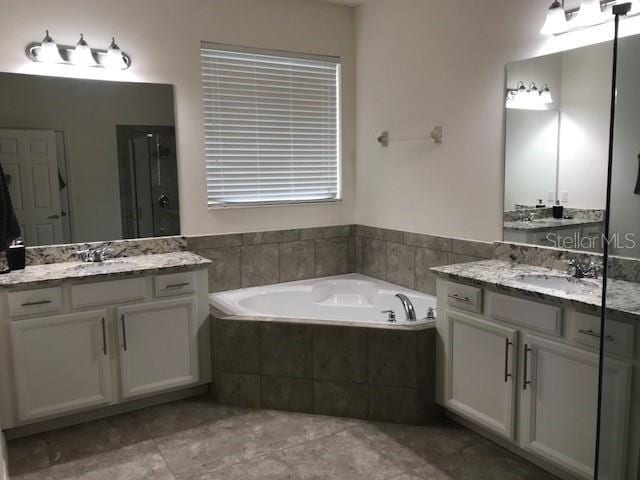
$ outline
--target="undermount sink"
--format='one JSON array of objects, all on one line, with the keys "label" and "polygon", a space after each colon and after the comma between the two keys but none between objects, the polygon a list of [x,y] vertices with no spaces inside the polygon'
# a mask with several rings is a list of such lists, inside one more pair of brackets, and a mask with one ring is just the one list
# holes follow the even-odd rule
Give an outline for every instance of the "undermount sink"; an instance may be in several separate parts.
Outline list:
[{"label": "undermount sink", "polygon": [[69,268],[76,270],[80,270],[95,269],[107,267],[117,267],[129,265],[135,265],[138,263],[136,261],[128,258],[121,258],[117,259],[113,259],[107,260],[100,262],[91,262],[75,264]]},{"label": "undermount sink", "polygon": [[590,293],[602,288],[601,282],[594,279],[576,278],[568,276],[537,274],[532,274],[528,275],[518,275],[517,281],[524,284],[539,287],[562,291],[569,293]]}]

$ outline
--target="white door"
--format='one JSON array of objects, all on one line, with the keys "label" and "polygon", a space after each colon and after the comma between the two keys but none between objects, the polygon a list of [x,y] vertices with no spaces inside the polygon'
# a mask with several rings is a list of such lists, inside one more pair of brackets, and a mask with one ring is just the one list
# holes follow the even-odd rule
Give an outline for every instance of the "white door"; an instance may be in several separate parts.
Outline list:
[{"label": "white door", "polygon": [[462,314],[447,312],[447,318],[449,329],[449,350],[447,376],[445,391],[445,405],[455,412],[507,438],[514,439],[516,349],[517,331]]},{"label": "white door", "polygon": [[593,478],[595,454],[599,373],[599,358],[597,354],[531,335],[527,335],[523,338],[522,361],[522,400],[520,412],[521,446],[586,479]]},{"label": "white door", "polygon": [[56,244],[63,242],[56,141],[55,131],[33,130],[9,130],[1,129],[0,134],[0,162],[9,181],[9,188],[16,215],[21,226],[23,238],[28,246]]},{"label": "white door", "polygon": [[122,307],[117,310],[119,327],[121,365],[122,397],[128,398],[162,391],[198,382],[197,332],[195,328],[197,305],[195,297],[185,299],[156,302]]},{"label": "white door", "polygon": [[106,311],[101,310],[89,312],[9,322],[10,326],[17,396],[18,418],[23,422],[110,403],[113,399],[111,380],[110,355],[108,344],[108,329]]}]

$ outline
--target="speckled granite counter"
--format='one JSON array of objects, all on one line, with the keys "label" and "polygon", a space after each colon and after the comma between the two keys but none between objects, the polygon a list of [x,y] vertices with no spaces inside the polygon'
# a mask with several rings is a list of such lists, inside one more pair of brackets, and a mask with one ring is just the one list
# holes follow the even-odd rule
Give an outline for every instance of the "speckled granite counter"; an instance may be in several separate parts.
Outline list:
[{"label": "speckled granite counter", "polygon": [[[535,299],[560,303],[596,313],[601,311],[601,292],[602,284],[601,280],[588,279],[598,287],[568,292],[525,283],[520,276],[540,275],[559,276],[567,277],[566,273],[548,268],[514,263],[498,260],[487,260],[430,268],[437,275],[452,280],[480,286],[487,286],[496,290],[520,295]],[[607,294],[607,310],[640,319],[640,283],[636,283],[617,280],[609,280]]]},{"label": "speckled granite counter", "polygon": [[603,220],[598,220],[579,218],[575,218],[567,219],[563,218],[559,219],[553,218],[541,218],[530,222],[518,221],[505,221],[503,225],[504,229],[523,231],[531,232],[542,231],[552,229],[559,229],[577,226],[581,226],[603,224]]},{"label": "speckled granite counter", "polygon": [[211,261],[190,252],[171,252],[173,253],[154,254],[117,258],[99,263],[68,262],[29,266],[22,270],[0,275],[0,288],[28,288],[59,284],[65,281],[100,280],[145,274],[168,273],[193,270],[207,267]]}]

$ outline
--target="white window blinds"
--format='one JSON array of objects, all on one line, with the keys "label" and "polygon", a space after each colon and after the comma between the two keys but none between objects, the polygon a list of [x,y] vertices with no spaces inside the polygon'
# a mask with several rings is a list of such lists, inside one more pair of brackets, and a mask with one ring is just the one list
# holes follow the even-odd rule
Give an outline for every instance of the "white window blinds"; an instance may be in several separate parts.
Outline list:
[{"label": "white window blinds", "polygon": [[290,56],[282,53],[271,54],[202,43],[201,50],[208,204],[213,207],[227,205],[308,202],[334,200],[340,198],[339,78],[340,66],[338,59],[329,57]]}]

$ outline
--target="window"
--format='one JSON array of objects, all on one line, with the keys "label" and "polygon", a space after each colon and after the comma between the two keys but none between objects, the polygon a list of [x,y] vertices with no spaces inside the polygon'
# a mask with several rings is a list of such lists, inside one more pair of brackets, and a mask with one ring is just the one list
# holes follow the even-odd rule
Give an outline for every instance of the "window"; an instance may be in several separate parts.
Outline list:
[{"label": "window", "polygon": [[201,49],[208,203],[210,207],[237,205],[266,204],[332,201],[340,198],[340,176],[339,93],[340,64],[338,58],[309,56],[284,53],[269,53],[235,47],[228,47],[202,42]]}]

